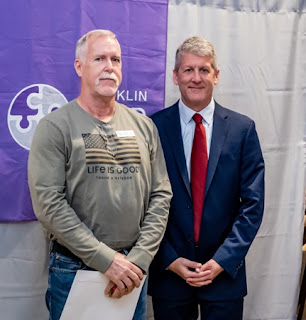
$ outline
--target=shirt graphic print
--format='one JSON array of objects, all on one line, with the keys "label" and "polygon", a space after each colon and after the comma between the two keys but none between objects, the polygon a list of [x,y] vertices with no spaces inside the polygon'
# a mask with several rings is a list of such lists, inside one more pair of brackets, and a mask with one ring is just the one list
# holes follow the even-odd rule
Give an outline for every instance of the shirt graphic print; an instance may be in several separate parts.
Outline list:
[{"label": "shirt graphic print", "polygon": [[118,179],[118,176],[125,177],[124,180],[131,179],[133,175],[138,173],[141,160],[139,148],[135,137],[119,137],[114,134],[108,135],[85,133],[82,136],[84,141],[85,147],[87,170],[89,174],[98,174],[100,179]]}]

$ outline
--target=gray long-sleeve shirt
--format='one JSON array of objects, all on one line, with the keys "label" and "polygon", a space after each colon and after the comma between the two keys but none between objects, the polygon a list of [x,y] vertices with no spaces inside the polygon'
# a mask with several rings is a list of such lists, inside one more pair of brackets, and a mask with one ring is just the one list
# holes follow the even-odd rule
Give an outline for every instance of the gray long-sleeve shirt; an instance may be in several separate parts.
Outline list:
[{"label": "gray long-sleeve shirt", "polygon": [[150,119],[121,104],[116,103],[116,111],[110,122],[105,123],[95,118],[85,111],[74,100],[43,118],[39,123],[32,141],[28,164],[29,185],[35,214],[46,230],[49,237],[58,241],[69,249],[89,266],[104,273],[108,269],[117,250],[124,248],[131,249],[127,258],[146,272],[158,248],[166,227],[170,202],[172,194],[157,130]]}]

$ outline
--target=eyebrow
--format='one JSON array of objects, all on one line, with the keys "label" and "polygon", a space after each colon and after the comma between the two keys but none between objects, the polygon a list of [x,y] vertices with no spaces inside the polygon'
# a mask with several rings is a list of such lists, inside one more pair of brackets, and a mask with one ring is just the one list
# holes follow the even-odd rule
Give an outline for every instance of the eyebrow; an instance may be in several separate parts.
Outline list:
[{"label": "eyebrow", "polygon": [[[208,65],[203,65],[198,67],[201,69],[204,68],[210,68],[211,70],[212,66],[210,64]],[[186,65],[187,66],[183,66],[183,68],[186,68],[184,69],[189,68],[191,68],[193,69],[199,66]]]}]

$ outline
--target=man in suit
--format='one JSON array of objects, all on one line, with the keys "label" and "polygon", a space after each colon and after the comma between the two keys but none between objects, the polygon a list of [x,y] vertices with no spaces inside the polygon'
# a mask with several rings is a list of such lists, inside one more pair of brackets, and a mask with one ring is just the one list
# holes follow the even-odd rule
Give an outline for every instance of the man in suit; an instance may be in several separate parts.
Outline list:
[{"label": "man in suit", "polygon": [[215,52],[212,43],[195,36],[184,41],[177,51],[173,79],[180,89],[181,99],[172,106],[155,114],[152,118],[158,128],[164,152],[173,192],[167,228],[159,250],[150,268],[149,293],[152,297],[155,320],[171,319],[178,320],[198,319],[198,310],[200,305],[201,319],[210,320],[226,319],[235,320],[242,319],[243,307],[243,298],[247,293],[245,263],[245,256],[261,224],[264,205],[264,162],[254,123],[250,118],[220,106],[213,98],[213,87],[218,84],[219,78]]}]

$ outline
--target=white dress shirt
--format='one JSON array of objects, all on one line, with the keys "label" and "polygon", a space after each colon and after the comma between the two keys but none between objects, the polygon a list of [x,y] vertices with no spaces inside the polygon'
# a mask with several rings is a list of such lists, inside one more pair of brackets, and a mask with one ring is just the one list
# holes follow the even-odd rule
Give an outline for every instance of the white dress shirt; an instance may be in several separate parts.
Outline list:
[{"label": "white dress shirt", "polygon": [[212,135],[213,125],[213,118],[215,106],[214,100],[212,99],[208,106],[203,109],[199,112],[196,112],[188,107],[183,103],[181,99],[180,99],[178,104],[180,117],[181,131],[183,141],[186,164],[188,172],[189,179],[190,181],[190,165],[192,148],[195,128],[195,123],[192,118],[195,113],[199,113],[203,117],[202,122],[206,132],[207,148],[208,157],[209,159],[210,148]]}]

